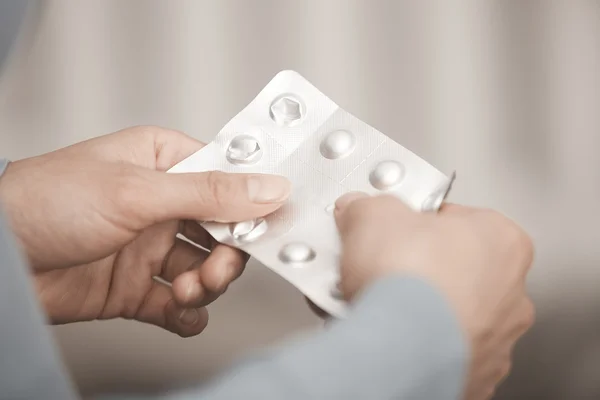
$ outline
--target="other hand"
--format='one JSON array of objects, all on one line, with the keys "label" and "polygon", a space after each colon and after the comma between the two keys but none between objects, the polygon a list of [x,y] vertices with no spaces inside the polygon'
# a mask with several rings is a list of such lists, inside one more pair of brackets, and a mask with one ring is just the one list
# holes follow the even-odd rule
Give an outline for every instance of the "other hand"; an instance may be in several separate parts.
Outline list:
[{"label": "other hand", "polygon": [[358,193],[353,193],[340,198],[336,205],[335,215],[342,242],[341,271],[341,289],[347,300],[351,300],[366,286],[375,280],[394,274],[403,274],[419,277],[429,282],[441,291],[454,309],[471,347],[470,374],[465,393],[467,399],[489,399],[497,386],[510,370],[512,350],[516,342],[532,325],[534,318],[534,308],[526,292],[525,279],[533,260],[533,247],[530,239],[517,225],[497,212],[445,204],[439,214],[413,212],[399,200],[391,196],[371,197]]}]

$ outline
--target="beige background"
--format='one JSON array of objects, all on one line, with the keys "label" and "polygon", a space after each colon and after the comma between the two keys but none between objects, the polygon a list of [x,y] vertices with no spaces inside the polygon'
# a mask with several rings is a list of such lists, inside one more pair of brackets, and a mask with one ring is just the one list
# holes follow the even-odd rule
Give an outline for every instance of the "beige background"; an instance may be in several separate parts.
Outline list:
[{"label": "beige background", "polygon": [[[451,200],[499,208],[517,220],[531,232],[538,248],[537,261],[531,277],[531,290],[539,309],[537,326],[520,346],[514,372],[498,397],[502,399],[579,399],[600,397],[600,219],[597,209],[600,186],[600,7],[599,1],[504,1],[264,0],[177,1],[139,0],[46,0],[33,10],[18,48],[0,83],[0,142],[3,154],[19,159],[134,124],[156,124],[179,129],[207,141],[281,69],[295,69],[349,111],[388,134],[444,170],[458,169],[458,180]],[[211,324],[202,336],[185,340],[134,322],[117,321],[57,327],[55,331],[75,379],[86,395],[109,390],[153,390],[205,380],[247,351],[318,325],[296,291],[259,265],[253,264],[227,295],[211,306]]]}]

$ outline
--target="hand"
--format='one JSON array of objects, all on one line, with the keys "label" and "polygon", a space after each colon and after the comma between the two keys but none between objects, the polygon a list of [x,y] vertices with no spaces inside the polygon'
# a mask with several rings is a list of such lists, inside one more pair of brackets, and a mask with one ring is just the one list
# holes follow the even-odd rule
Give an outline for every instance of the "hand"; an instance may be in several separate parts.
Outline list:
[{"label": "hand", "polygon": [[372,281],[394,274],[404,274],[420,277],[437,287],[445,296],[455,311],[471,346],[471,370],[465,393],[466,399],[486,399],[492,396],[498,384],[510,371],[512,349],[518,339],[531,327],[534,317],[533,305],[526,293],[525,277],[532,263],[533,253],[531,240],[517,225],[496,212],[452,205],[445,205],[439,214],[419,213],[411,211],[398,199],[388,196],[370,198],[357,192],[340,198],[336,205],[335,215],[342,242],[341,271],[341,288],[347,300],[351,300]]},{"label": "hand", "polygon": [[[204,306],[217,298],[242,271],[248,256],[227,246],[217,244],[194,220],[239,221],[265,215],[279,208],[291,189],[288,181],[279,176],[214,173],[168,174],[163,171],[202,148],[203,144],[181,133],[154,127],[136,127],[84,142],[47,154],[11,163],[0,181],[0,199],[13,229],[30,261],[40,299],[45,306],[51,322],[57,323],[123,317],[154,324],[184,336],[196,335],[205,328],[208,316]],[[207,251],[176,237],[177,232],[211,252]],[[172,288],[156,280],[155,276],[171,284]]]}]

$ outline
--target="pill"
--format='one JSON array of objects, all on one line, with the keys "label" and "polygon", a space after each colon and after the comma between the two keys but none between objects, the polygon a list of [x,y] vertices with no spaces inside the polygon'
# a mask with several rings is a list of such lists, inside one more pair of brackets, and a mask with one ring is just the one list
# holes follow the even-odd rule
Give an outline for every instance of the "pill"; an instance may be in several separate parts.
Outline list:
[{"label": "pill", "polygon": [[296,125],[302,118],[304,112],[302,102],[293,95],[282,95],[274,99],[270,107],[270,116],[273,121],[279,125],[288,127]]},{"label": "pill", "polygon": [[279,257],[282,262],[289,264],[300,264],[309,262],[315,259],[316,255],[315,251],[311,247],[305,243],[301,242],[295,242],[284,245],[281,249],[279,253]]},{"label": "pill", "polygon": [[336,130],[327,134],[320,144],[320,151],[323,156],[328,159],[339,159],[347,156],[352,153],[356,145],[356,140],[354,134],[346,130]]},{"label": "pill", "polygon": [[250,135],[239,135],[232,139],[226,151],[226,157],[229,162],[236,165],[245,164],[256,164],[262,157],[263,151],[258,140]]},{"label": "pill", "polygon": [[330,214],[332,214],[334,212],[335,208],[335,204],[330,204],[325,207],[325,211]]},{"label": "pill", "polygon": [[236,241],[249,242],[254,241],[265,233],[268,229],[268,225],[265,219],[261,218],[235,223],[230,224],[230,231],[231,235]]},{"label": "pill", "polygon": [[379,190],[388,190],[399,184],[404,179],[404,169],[403,165],[396,161],[388,160],[387,161],[383,161],[376,165],[369,175],[369,181],[373,187]]}]

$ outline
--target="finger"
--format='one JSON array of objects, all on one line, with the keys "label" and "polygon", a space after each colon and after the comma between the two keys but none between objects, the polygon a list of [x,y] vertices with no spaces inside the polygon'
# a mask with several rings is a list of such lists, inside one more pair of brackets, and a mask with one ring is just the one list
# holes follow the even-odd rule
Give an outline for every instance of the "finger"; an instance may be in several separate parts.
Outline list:
[{"label": "finger", "polygon": [[511,324],[507,325],[511,328],[509,335],[515,342],[528,332],[535,323],[535,307],[532,301],[529,297],[526,296],[520,299],[518,304],[510,314],[508,318],[511,320]]},{"label": "finger", "polygon": [[351,193],[339,198],[334,214],[339,233],[343,239],[347,233],[354,230],[357,226],[362,228],[363,222],[377,218],[403,218],[416,213],[397,197],[390,195],[384,195],[373,197],[355,193]]},{"label": "finger", "polygon": [[153,284],[144,301],[134,317],[138,321],[158,326],[177,334],[182,337],[187,337],[194,336],[202,332],[206,327],[208,323],[208,311],[204,308],[184,308],[176,304],[173,298],[171,290],[168,286],[154,281]]},{"label": "finger", "polygon": [[218,243],[207,230],[200,225],[197,221],[191,221],[182,221],[179,232],[188,239],[197,244],[208,250],[213,249]]},{"label": "finger", "polygon": [[[208,251],[201,249],[186,241],[178,238],[175,238],[174,244],[165,258],[163,262],[163,267],[159,276],[168,282],[172,282],[178,276],[192,268],[195,265],[200,265],[208,258],[210,253]],[[191,286],[188,290],[193,290]]]},{"label": "finger", "polygon": [[218,171],[213,171],[201,173],[175,173],[171,174],[151,171],[154,175],[150,177],[152,196],[146,196],[149,207],[153,212],[158,221],[177,219],[185,219],[207,221],[228,222],[248,220],[271,213],[281,206],[289,196],[291,189],[290,183],[285,177],[277,175],[251,174],[231,174]]},{"label": "finger", "polygon": [[230,283],[239,277],[243,271],[249,257],[248,255],[240,251],[225,245],[217,245],[202,265],[197,265],[188,271],[175,278],[172,285],[175,299],[179,304],[187,306],[199,306],[209,304],[224,293]]},{"label": "finger", "polygon": [[357,201],[365,199],[370,197],[368,195],[362,192],[348,192],[337,199],[335,203],[334,215],[338,230],[342,230],[340,224],[343,224],[344,219],[342,216],[351,204]]},{"label": "finger", "polygon": [[360,199],[369,197],[368,194],[361,192],[349,192],[338,198],[335,204],[335,211],[339,212],[343,212],[343,210],[347,207],[354,201]]}]

